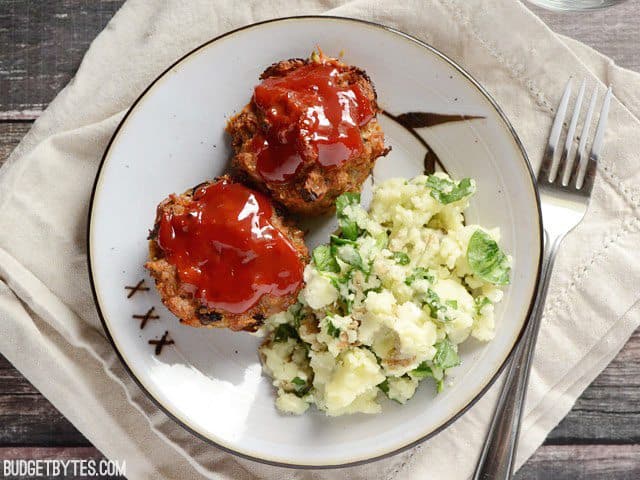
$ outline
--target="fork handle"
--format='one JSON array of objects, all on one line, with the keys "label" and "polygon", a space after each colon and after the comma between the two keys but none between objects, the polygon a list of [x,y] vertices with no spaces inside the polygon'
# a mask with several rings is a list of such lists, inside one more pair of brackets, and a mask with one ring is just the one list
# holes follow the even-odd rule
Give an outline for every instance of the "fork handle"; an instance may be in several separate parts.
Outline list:
[{"label": "fork handle", "polygon": [[522,415],[526,396],[527,385],[532,364],[537,337],[540,326],[550,279],[558,248],[563,236],[559,236],[551,242],[546,240],[541,272],[540,285],[535,305],[530,315],[524,335],[507,370],[506,376],[486,439],[474,473],[473,480],[508,480],[512,478]]}]

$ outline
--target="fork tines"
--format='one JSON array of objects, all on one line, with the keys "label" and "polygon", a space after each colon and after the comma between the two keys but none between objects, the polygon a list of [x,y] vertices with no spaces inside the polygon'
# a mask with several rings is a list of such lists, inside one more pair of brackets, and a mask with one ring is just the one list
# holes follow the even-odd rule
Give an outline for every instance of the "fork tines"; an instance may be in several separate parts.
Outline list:
[{"label": "fork tines", "polygon": [[538,175],[538,184],[554,184],[567,190],[583,190],[585,194],[589,194],[592,188],[596,172],[598,158],[601,154],[612,93],[611,86],[607,90],[600,113],[589,156],[586,155],[587,142],[597,99],[597,85],[593,91],[587,112],[584,118],[578,146],[575,155],[572,155],[572,149],[581,113],[586,86],[586,79],[582,82],[576,98],[572,116],[567,129],[566,139],[561,155],[556,159],[556,152],[560,139],[572,91],[572,83],[571,78],[567,84],[555,116],[548,142]]}]

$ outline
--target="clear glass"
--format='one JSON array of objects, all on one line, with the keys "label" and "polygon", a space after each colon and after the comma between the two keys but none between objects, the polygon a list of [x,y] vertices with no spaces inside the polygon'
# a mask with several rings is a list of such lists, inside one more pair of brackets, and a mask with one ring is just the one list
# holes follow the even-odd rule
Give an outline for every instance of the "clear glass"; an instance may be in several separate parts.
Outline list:
[{"label": "clear glass", "polygon": [[554,10],[594,10],[609,7],[623,2],[627,0],[528,0],[534,4],[546,8]]}]

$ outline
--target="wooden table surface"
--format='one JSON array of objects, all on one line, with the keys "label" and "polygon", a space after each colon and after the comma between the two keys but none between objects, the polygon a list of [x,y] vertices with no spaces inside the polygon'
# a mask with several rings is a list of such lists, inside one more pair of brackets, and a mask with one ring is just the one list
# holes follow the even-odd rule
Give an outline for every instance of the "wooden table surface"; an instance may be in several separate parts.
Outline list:
[{"label": "wooden table surface", "polygon": [[[4,161],[42,111],[62,87],[71,79],[92,39],[98,34],[123,2],[119,0],[0,0],[0,164]],[[545,443],[516,475],[517,480],[560,480],[589,479],[628,480],[640,478],[640,329],[611,364],[580,397],[571,412],[550,434]],[[0,354],[0,460],[7,458],[101,458],[101,454]],[[640,72],[640,0],[631,0],[609,10],[587,13],[554,13],[531,7],[554,30],[584,42],[611,57],[620,65]]]}]

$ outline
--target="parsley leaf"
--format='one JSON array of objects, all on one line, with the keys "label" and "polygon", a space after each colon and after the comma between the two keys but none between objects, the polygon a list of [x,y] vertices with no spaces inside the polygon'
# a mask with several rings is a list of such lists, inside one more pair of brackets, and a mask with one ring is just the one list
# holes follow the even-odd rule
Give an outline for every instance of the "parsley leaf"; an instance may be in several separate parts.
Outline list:
[{"label": "parsley leaf", "polygon": [[509,283],[510,269],[507,256],[502,251],[496,242],[486,233],[479,229],[474,232],[469,241],[466,255],[468,263],[474,275],[490,283],[498,285],[504,285]]},{"label": "parsley leaf", "polygon": [[461,363],[461,361],[457,353],[457,349],[451,341],[446,338],[436,344],[436,353],[432,361],[434,366],[441,368],[444,370],[450,368],[457,366]]},{"label": "parsley leaf", "polygon": [[430,366],[428,365],[427,361],[422,361],[415,369],[411,371],[412,376],[419,379],[422,379],[430,377],[435,379],[434,373]]},{"label": "parsley leaf", "polygon": [[364,290],[363,293],[365,296],[370,292],[381,293],[383,289],[381,285],[378,285],[378,286]]},{"label": "parsley leaf", "polygon": [[457,300],[447,300],[446,299],[445,304],[451,308],[456,309],[458,308],[458,304]]},{"label": "parsley leaf", "polygon": [[348,244],[346,245],[336,246],[332,246],[333,250],[338,257],[343,261],[349,265],[365,273],[369,273],[369,266],[365,264],[359,252],[353,245]]},{"label": "parsley leaf", "polygon": [[416,367],[417,368],[411,371],[411,376],[419,380],[427,378],[433,378],[436,383],[437,391],[439,393],[443,390],[444,386],[444,373],[441,369],[436,372],[430,366],[427,361],[424,361]]},{"label": "parsley leaf", "polygon": [[289,311],[293,317],[294,321],[294,325],[296,328],[300,327],[301,322],[304,317],[303,307],[301,303],[296,303],[289,308]]},{"label": "parsley leaf", "polygon": [[282,342],[286,341],[290,338],[299,339],[299,335],[294,327],[288,324],[280,324],[276,329],[274,335],[274,342]]},{"label": "parsley leaf", "polygon": [[433,284],[434,279],[433,275],[426,269],[422,267],[417,267],[410,276],[405,279],[405,284],[410,286],[414,282],[417,280],[423,279],[427,280]]},{"label": "parsley leaf", "polygon": [[330,247],[326,245],[320,245],[314,249],[312,253],[313,261],[316,267],[320,271],[324,271],[336,273],[340,273],[340,268],[338,264],[333,255]]},{"label": "parsley leaf", "polygon": [[296,377],[291,380],[292,385],[293,383],[295,390],[294,394],[299,397],[302,397],[307,394],[310,389],[311,389],[311,385],[306,381],[299,377]]},{"label": "parsley leaf", "polygon": [[481,296],[474,299],[476,313],[478,316],[481,315],[481,311],[484,307],[485,306],[491,304],[490,300],[485,296]]},{"label": "parsley leaf", "polygon": [[410,259],[408,255],[406,253],[402,252],[393,252],[393,257],[396,262],[400,265],[407,265],[410,263]]},{"label": "parsley leaf", "polygon": [[353,301],[354,300],[349,297],[345,297],[347,298],[343,298],[344,310],[345,314],[349,315],[352,313],[353,305]]},{"label": "parsley leaf", "polygon": [[356,192],[346,192],[336,197],[336,210],[338,215],[342,215],[344,210],[347,206],[356,205],[360,204],[360,194]]},{"label": "parsley leaf", "polygon": [[385,379],[382,383],[378,384],[378,388],[383,391],[387,396],[389,392],[389,384],[387,379]]},{"label": "parsley leaf", "polygon": [[473,194],[475,191],[475,182],[469,178],[464,178],[458,182],[445,178],[434,175],[430,175],[427,179],[426,184],[431,190],[431,196],[441,203],[446,204],[453,203]]},{"label": "parsley leaf", "polygon": [[337,339],[340,335],[341,330],[334,325],[331,321],[332,320],[327,320],[327,334]]},{"label": "parsley leaf", "polygon": [[446,311],[446,307],[442,304],[439,296],[433,290],[429,288],[426,293],[425,298],[425,304],[429,307],[430,311],[430,316],[435,319],[439,319],[439,313],[442,313],[440,320],[448,320],[444,315]]},{"label": "parsley leaf", "polygon": [[336,213],[339,226],[341,230],[341,236],[350,240],[356,240],[360,234],[360,230],[358,227],[356,222],[347,216],[344,212],[345,208],[349,206],[359,205],[360,201],[360,194],[353,192],[345,192],[336,199]]},{"label": "parsley leaf", "polygon": [[388,235],[387,233],[383,231],[375,237],[376,245],[377,248],[381,250],[387,247],[389,242]]},{"label": "parsley leaf", "polygon": [[340,237],[335,235],[331,235],[330,238],[330,244],[333,246],[341,246],[346,245],[357,246],[357,242],[354,240],[343,238]]}]

